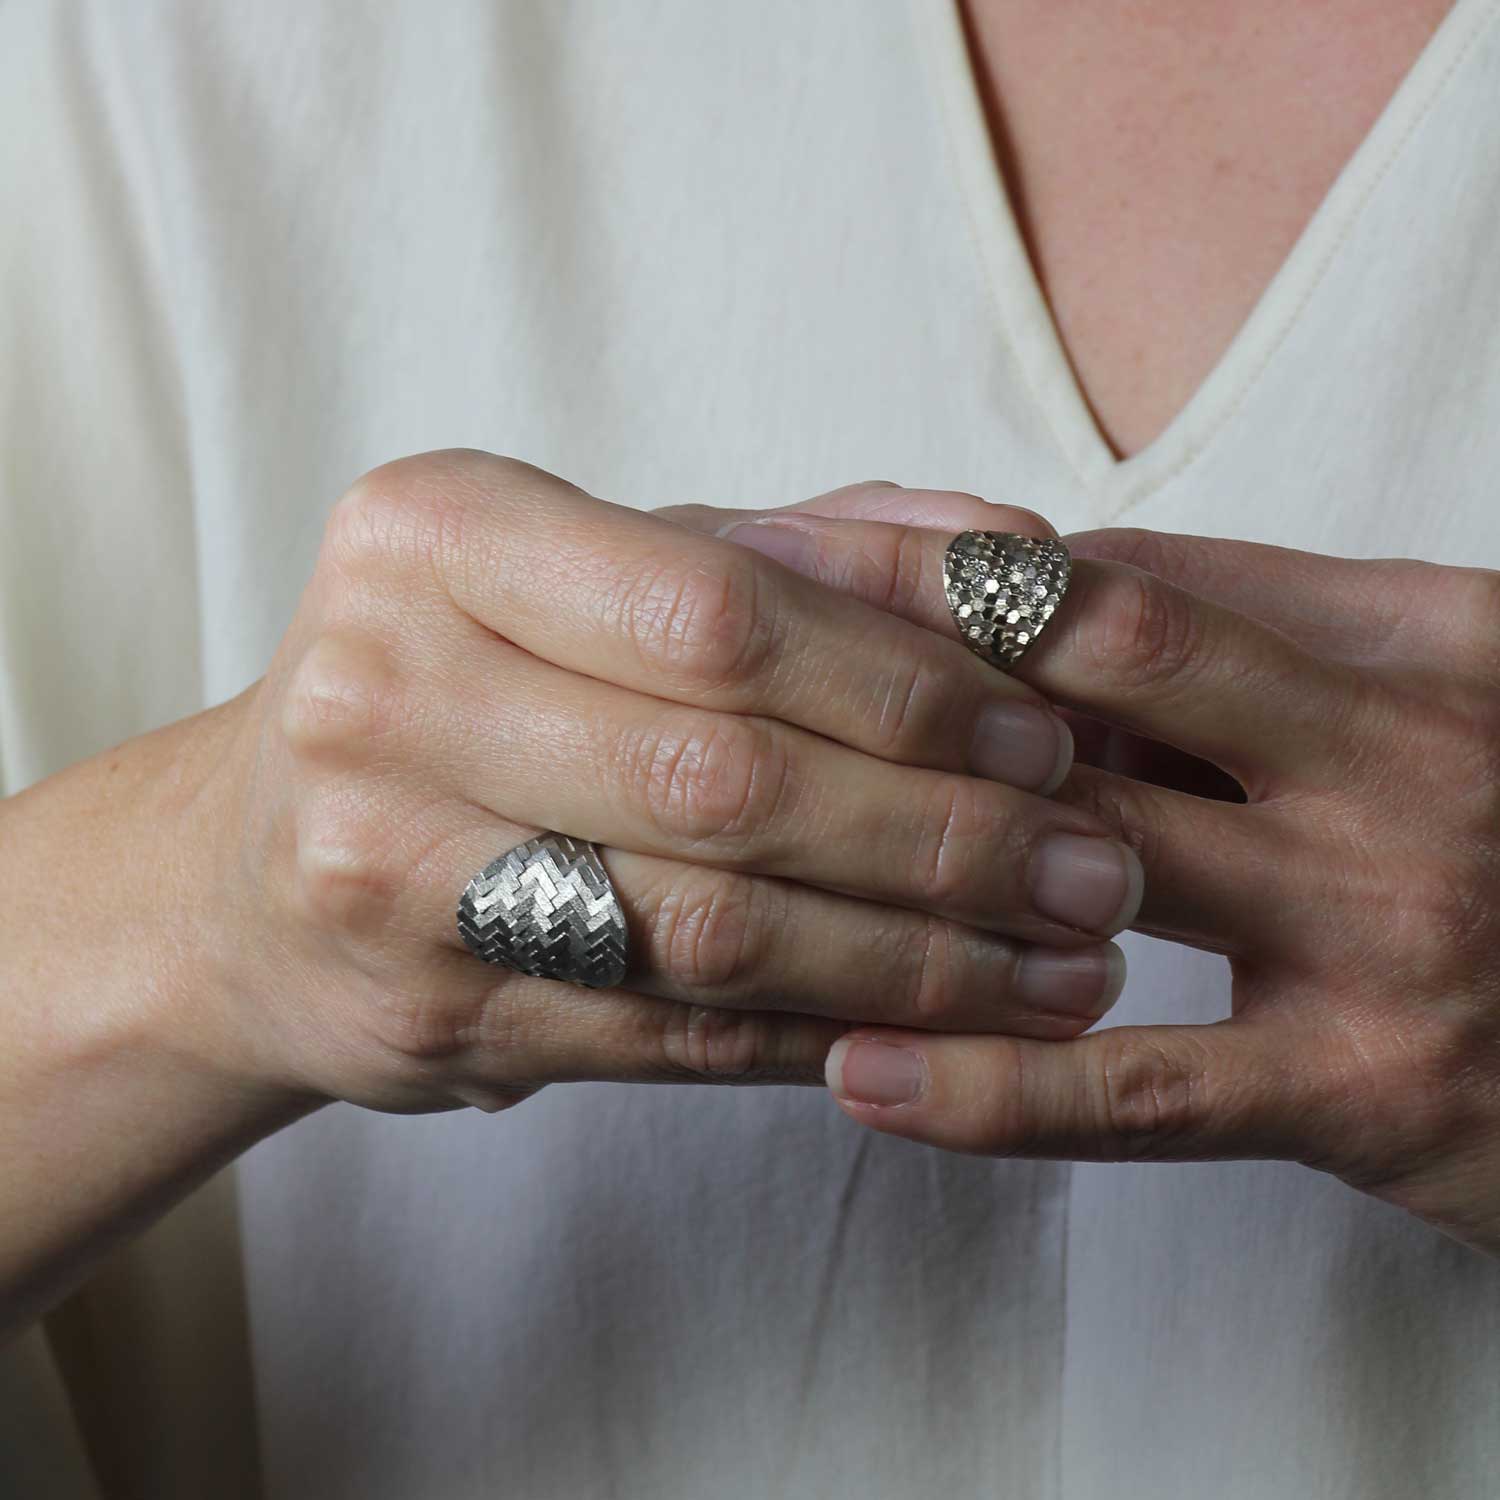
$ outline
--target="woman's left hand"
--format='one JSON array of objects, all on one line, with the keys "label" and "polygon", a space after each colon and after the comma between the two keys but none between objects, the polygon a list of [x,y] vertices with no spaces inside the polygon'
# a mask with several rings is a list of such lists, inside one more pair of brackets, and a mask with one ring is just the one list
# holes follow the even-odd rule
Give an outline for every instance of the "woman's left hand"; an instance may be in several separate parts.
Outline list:
[{"label": "woman's left hand", "polygon": [[[1055,796],[1099,815],[1140,851],[1147,878],[1137,930],[1224,954],[1233,968],[1232,1015],[1206,1026],[1116,1026],[1063,1043],[859,1026],[828,1056],[827,1081],[850,1117],[883,1132],[969,1153],[1101,1160],[1289,1158],[1326,1171],[1489,1253],[1500,1253],[1500,572],[1399,560],[1351,561],[1256,544],[1129,530],[1105,530],[1066,537],[1074,558],[1071,587],[1057,615],[1014,672],[1066,709],[1126,732],[1138,763],[1220,768],[1238,800],[1202,795],[1206,777],[1124,775],[1082,755]],[[825,517],[783,510],[729,532],[726,513],[679,512],[808,575],[953,635],[941,581],[943,552],[955,529],[985,526],[976,498],[860,485],[825,498]],[[846,518],[879,512],[948,529]]]}]

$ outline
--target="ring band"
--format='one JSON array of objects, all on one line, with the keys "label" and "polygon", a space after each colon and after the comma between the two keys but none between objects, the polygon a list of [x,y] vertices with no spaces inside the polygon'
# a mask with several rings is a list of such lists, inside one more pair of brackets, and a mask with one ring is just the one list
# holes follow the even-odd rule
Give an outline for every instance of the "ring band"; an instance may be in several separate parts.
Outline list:
[{"label": "ring band", "polygon": [[628,935],[622,907],[594,844],[550,831],[511,847],[467,883],[458,905],[457,926],[466,946],[485,961],[504,965],[525,974],[594,988],[618,987],[626,974]]},{"label": "ring band", "polygon": [[1063,542],[1049,538],[1039,539],[1012,533],[970,530],[956,536],[945,551],[943,578],[945,596],[962,639],[973,651],[1003,671],[1012,668],[1046,626],[1067,590],[1070,576],[1071,556]]}]

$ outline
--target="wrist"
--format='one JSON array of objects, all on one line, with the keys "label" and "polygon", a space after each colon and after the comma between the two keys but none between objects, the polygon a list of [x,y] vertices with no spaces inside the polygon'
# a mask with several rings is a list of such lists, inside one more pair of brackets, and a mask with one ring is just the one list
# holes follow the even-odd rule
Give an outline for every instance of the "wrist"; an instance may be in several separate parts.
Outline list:
[{"label": "wrist", "polygon": [[250,1145],[325,1102],[278,1074],[219,984],[222,969],[202,913],[212,866],[194,840],[200,729],[211,739],[217,729],[190,720],[123,744],[54,775],[0,805],[0,950],[6,954],[0,1013],[0,1160],[0,1324],[21,1323],[65,1293],[108,1246],[142,1227]]},{"label": "wrist", "polygon": [[9,1023],[18,1040],[33,1044],[32,1057],[82,1070],[125,1066],[197,1082],[271,1119],[305,1112],[326,1100],[304,1087],[277,1059],[255,1017],[255,985],[245,951],[260,946],[254,933],[235,929],[225,852],[232,847],[231,768],[239,698],[120,744],[55,774],[0,804],[0,923],[12,978]]},{"label": "wrist", "polygon": [[243,891],[238,878],[244,815],[237,793],[249,748],[243,733],[258,683],[235,698],[165,729],[153,760],[171,762],[143,801],[142,844],[159,852],[156,886],[145,928],[150,971],[158,980],[143,997],[142,1033],[204,1078],[271,1119],[294,1119],[332,1101],[310,1086],[280,1046],[273,1023],[279,994],[292,979],[275,973],[276,934],[261,929],[267,903]]}]

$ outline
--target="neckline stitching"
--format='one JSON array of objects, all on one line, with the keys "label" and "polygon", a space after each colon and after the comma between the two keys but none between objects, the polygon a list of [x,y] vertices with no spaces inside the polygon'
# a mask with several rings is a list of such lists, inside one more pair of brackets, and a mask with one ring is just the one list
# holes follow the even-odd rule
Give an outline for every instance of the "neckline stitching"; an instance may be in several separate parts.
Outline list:
[{"label": "neckline stitching", "polygon": [[1478,12],[1473,26],[1441,74],[1431,84],[1421,102],[1397,138],[1388,146],[1383,159],[1345,210],[1342,224],[1309,274],[1295,305],[1283,317],[1281,327],[1234,393],[1194,442],[1172,463],[1157,475],[1147,475],[1135,491],[1126,493],[1100,523],[1111,525],[1129,510],[1158,493],[1201,458],[1216,435],[1241,408],[1288,337],[1300,322],[1302,315],[1362,217],[1377,190],[1403,153],[1406,145],[1446,91],[1447,83],[1465,60],[1496,15],[1500,0],[1490,0],[1488,7]]},{"label": "neckline stitching", "polygon": [[[1341,219],[1317,262],[1305,274],[1294,304],[1282,314],[1280,324],[1231,393],[1219,402],[1196,437],[1160,469],[1145,469],[1137,483],[1110,501],[1109,490],[1129,460],[1102,465],[1083,465],[1035,380],[1030,358],[1018,336],[1006,289],[1000,285],[997,257],[1018,247],[990,244],[978,220],[987,192],[1007,193],[987,119],[959,121],[957,111],[982,109],[972,55],[966,58],[968,71],[953,81],[944,72],[961,58],[941,56],[939,47],[968,49],[958,0],[942,0],[941,11],[935,15],[932,0],[911,0],[930,82],[937,92],[946,154],[957,181],[968,239],[1013,365],[1020,371],[1023,386],[1075,481],[1104,506],[1098,524],[1113,524],[1119,517],[1160,492],[1197,461],[1257,387],[1268,365],[1297,325],[1375,193],[1417,129],[1446,92],[1448,82],[1470,54],[1500,7],[1500,0],[1493,0],[1479,11],[1442,72],[1429,82],[1422,99],[1377,162],[1365,160],[1362,186],[1340,209]],[[1311,247],[1310,220],[1240,328],[1241,334],[1269,308],[1274,286],[1299,257],[1298,249]],[[1182,417],[1204,391],[1226,373],[1236,339],[1177,417]],[[1393,95],[1344,168],[1360,159],[1389,115]],[[1336,178],[1314,215],[1319,217],[1339,191]],[[995,181],[981,184],[974,180],[981,163],[995,174]],[[1457,0],[1439,24],[1441,29],[1468,0]],[[1410,68],[1396,88],[1404,89],[1413,74]],[[1008,226],[1003,219],[997,230],[1003,234]],[[959,135],[965,127],[973,142]]]},{"label": "neckline stitching", "polygon": [[[998,270],[978,220],[980,209],[973,168],[954,112],[979,103],[973,86],[954,90],[943,74],[947,60],[938,53],[940,39],[935,35],[932,15],[922,16],[922,10],[940,2],[946,12],[935,24],[950,30],[950,36],[941,40],[948,46],[966,46],[956,0],[913,0],[924,60],[937,99],[945,151],[951,170],[958,179],[959,195],[963,201],[963,218],[974,258],[978,264],[1012,361],[1036,410],[1075,479],[1086,488],[1090,482],[1054,418],[1050,404],[1044,400],[1034,380],[1030,362],[1017,336],[1005,289],[999,284]],[[989,138],[988,126],[981,118],[984,137]],[[994,143],[989,141],[989,157],[994,157]],[[993,170],[1000,171],[997,159]]]}]

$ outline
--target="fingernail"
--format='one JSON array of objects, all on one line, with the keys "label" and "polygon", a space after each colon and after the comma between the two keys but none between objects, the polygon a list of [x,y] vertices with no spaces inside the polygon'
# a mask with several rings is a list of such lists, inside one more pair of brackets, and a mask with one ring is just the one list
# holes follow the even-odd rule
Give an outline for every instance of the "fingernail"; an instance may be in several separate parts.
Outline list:
[{"label": "fingernail", "polygon": [[1121,994],[1126,976],[1125,954],[1117,945],[1110,943],[1095,948],[1062,950],[1036,948],[1024,949],[1013,985],[1016,996],[1024,1003],[1045,1011],[1095,1018],[1103,1015]]},{"label": "fingernail", "polygon": [[825,1066],[825,1079],[830,1090],[836,1095],[852,1102],[884,1106],[896,1106],[914,1101],[921,1093],[925,1077],[925,1065],[920,1055],[910,1049],[876,1041],[841,1038],[830,1050]]},{"label": "fingernail", "polygon": [[1042,915],[1076,928],[1109,936],[1129,925],[1136,915],[1143,895],[1144,873],[1139,859],[1128,846],[1112,840],[1065,833],[1053,833],[1042,842],[1034,855],[1030,873],[1034,905]]},{"label": "fingernail", "polygon": [[1059,716],[1042,707],[1022,702],[995,702],[981,710],[971,750],[970,765],[978,775],[1024,789],[1050,794],[1062,782],[1071,767],[1073,754],[1072,732]]},{"label": "fingernail", "polygon": [[770,522],[741,522],[726,529],[723,538],[767,556],[798,572],[811,575],[815,573],[815,561],[818,538],[809,531],[795,526]]},{"label": "fingernail", "polygon": [[[1007,505],[1006,508],[1030,518],[1035,524],[1035,530],[1036,534],[1054,539],[1059,539],[1060,535],[1054,525],[1045,517],[1029,508]],[[1007,529],[1015,530],[1014,525]]]}]

